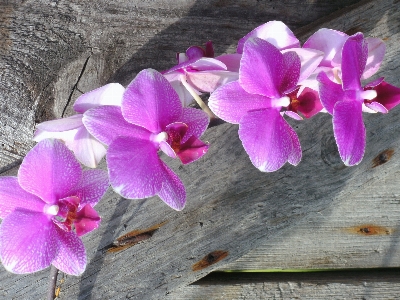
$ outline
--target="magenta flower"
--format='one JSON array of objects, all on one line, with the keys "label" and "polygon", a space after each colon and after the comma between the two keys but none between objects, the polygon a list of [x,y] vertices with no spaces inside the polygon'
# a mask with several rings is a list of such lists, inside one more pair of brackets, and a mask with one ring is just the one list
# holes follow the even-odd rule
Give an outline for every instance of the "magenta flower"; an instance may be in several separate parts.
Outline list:
[{"label": "magenta flower", "polygon": [[177,210],[183,209],[186,201],[186,194],[184,186],[179,178],[158,156],[159,149],[172,158],[178,158],[185,164],[195,161],[204,155],[208,149],[208,145],[197,139],[207,128],[209,120],[207,116],[203,111],[191,108],[183,108],[178,95],[166,79],[155,70],[148,69],[140,72],[127,88],[123,96],[121,108],[114,106],[102,106],[87,111],[84,115],[83,121],[89,132],[99,140],[109,146],[107,154],[107,161],[111,185],[117,193],[128,199],[136,199],[145,198],[157,195],[168,205]]},{"label": "magenta flower", "polygon": [[299,56],[294,52],[290,51],[282,54],[277,48],[270,43],[257,37],[248,38],[244,46],[240,67],[239,80],[226,84],[212,93],[209,102],[210,108],[217,116],[230,123],[239,124],[239,136],[247,153],[255,167],[264,172],[270,172],[278,170],[288,161],[291,165],[296,165],[300,162],[302,154],[300,144],[296,133],[285,120],[281,114],[286,114],[297,119],[302,119],[297,113],[289,108],[295,106],[291,99],[292,92],[296,90],[301,71],[301,64]]},{"label": "magenta flower", "polygon": [[357,33],[346,40],[343,46],[341,57],[341,76],[342,84],[338,84],[330,80],[326,74],[322,71],[318,76],[320,97],[323,105],[329,113],[333,115],[333,128],[336,141],[340,155],[344,163],[348,166],[357,165],[362,159],[365,151],[366,141],[366,137],[365,128],[362,117],[362,111],[387,113],[389,109],[394,107],[400,103],[400,89],[387,83],[381,78],[377,79],[363,87],[361,85],[361,80],[368,62],[368,47],[367,42],[363,37],[363,33]]},{"label": "magenta flower", "polygon": [[38,142],[48,138],[55,138],[63,140],[68,148],[73,151],[77,159],[83,164],[91,168],[95,168],[100,161],[106,154],[106,150],[102,143],[98,141],[87,131],[82,122],[83,113],[91,108],[103,105],[121,105],[122,97],[124,90],[123,86],[117,83],[111,83],[84,94],[78,97],[73,107],[75,111],[79,113],[70,117],[44,122],[37,125],[35,135],[33,140]]},{"label": "magenta flower", "polygon": [[68,274],[75,275],[80,275],[86,267],[86,255],[84,245],[79,237],[99,227],[100,217],[93,208],[107,190],[109,184],[106,171],[99,170],[92,170],[82,171],[72,152],[60,141],[52,139],[48,139],[38,143],[25,157],[19,169],[18,177],[0,177],[0,216],[3,220],[0,226],[0,257],[3,264],[8,271],[15,273],[29,273],[39,271],[53,264],[57,268]]}]

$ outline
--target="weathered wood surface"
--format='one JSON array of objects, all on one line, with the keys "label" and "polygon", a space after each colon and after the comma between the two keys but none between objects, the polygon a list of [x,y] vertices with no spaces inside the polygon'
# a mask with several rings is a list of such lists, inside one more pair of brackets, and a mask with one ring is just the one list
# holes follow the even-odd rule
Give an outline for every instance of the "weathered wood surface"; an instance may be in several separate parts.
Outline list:
[{"label": "weathered wood surface", "polygon": [[[177,161],[168,161],[187,186],[189,205],[180,213],[169,210],[158,198],[136,201],[125,200],[110,191],[97,207],[104,220],[99,230],[84,238],[89,260],[86,272],[79,278],[66,276],[61,288],[60,299],[149,298],[162,298],[171,291],[199,279],[211,271],[235,260],[264,241],[296,226],[302,218],[319,213],[337,201],[351,197],[366,186],[392,176],[399,167],[400,129],[400,111],[397,107],[388,116],[372,115],[365,116],[368,135],[367,151],[363,162],[358,167],[344,168],[336,153],[329,116],[323,115],[294,125],[299,134],[304,153],[303,162],[296,168],[287,165],[280,171],[270,174],[262,174],[252,166],[237,137],[237,126],[225,124],[209,129],[203,138],[213,145],[205,159],[188,166],[180,166]],[[262,14],[261,5],[248,6],[248,14],[243,14],[244,7],[229,8],[229,2],[162,2],[166,9],[158,9],[161,2],[114,3],[98,2],[53,2],[51,10],[47,3],[29,1],[19,4],[8,4],[1,32],[8,37],[2,49],[0,65],[2,70],[0,81],[2,146],[1,157],[2,171],[6,171],[17,164],[32,145],[30,140],[35,122],[70,114],[70,105],[81,91],[87,91],[109,81],[118,81],[125,84],[142,68],[149,67],[164,69],[173,64],[173,52],[210,39],[215,40],[217,52],[233,51],[237,39],[259,24],[268,20],[268,13]],[[349,31],[360,30],[369,35],[384,37],[387,41],[388,51],[382,71],[390,83],[399,85],[400,79],[395,72],[400,66],[396,42],[399,38],[399,3],[391,1],[365,1],[348,13],[336,18],[324,26]],[[46,292],[48,269],[32,275],[16,276],[2,271],[0,292],[4,298],[40,298]],[[104,249],[118,237],[132,230],[148,228],[166,222],[150,239],[118,253],[105,254]],[[373,160],[382,150],[393,149],[395,154],[383,165],[373,168]],[[206,256],[209,261],[217,260],[218,255],[224,259],[199,271],[193,271],[192,267]],[[322,2],[310,2],[304,14],[309,13]],[[272,18],[288,21],[292,16],[283,14]],[[303,38],[317,29],[315,25],[303,32]],[[299,2],[292,2],[296,10],[300,9]]]},{"label": "weathered wood surface", "polygon": [[228,274],[215,273],[211,274],[195,283],[182,289],[179,289],[167,296],[165,299],[184,300],[217,299],[233,300],[246,299],[309,299],[316,300],[339,299],[364,300],[375,300],[400,299],[400,270],[370,270],[368,271],[351,271],[329,272],[303,273],[226,273]]}]

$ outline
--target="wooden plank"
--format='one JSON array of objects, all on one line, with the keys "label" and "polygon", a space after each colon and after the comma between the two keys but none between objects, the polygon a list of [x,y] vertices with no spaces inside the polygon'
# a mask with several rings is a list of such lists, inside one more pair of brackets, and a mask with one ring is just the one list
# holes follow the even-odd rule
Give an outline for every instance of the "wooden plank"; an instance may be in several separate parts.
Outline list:
[{"label": "wooden plank", "polygon": [[338,299],[361,299],[365,300],[392,299],[399,299],[400,291],[400,269],[394,270],[341,271],[337,272],[293,273],[213,273],[193,284],[173,292],[165,297],[165,299],[183,300],[206,299],[224,299],[228,300],[245,299],[311,299],[315,300]]},{"label": "wooden plank", "polygon": [[[353,168],[342,168],[335,150],[329,115],[324,115],[299,123],[293,123],[298,130],[304,151],[303,162],[296,168],[288,166],[273,174],[263,174],[252,166],[237,137],[237,126],[225,124],[209,129],[203,138],[212,144],[207,157],[189,166],[180,166],[178,162],[168,160],[168,164],[179,174],[187,187],[189,205],[180,213],[169,210],[157,197],[146,200],[128,201],[110,191],[98,207],[104,222],[99,230],[83,239],[88,250],[89,265],[81,278],[66,276],[60,295],[62,299],[87,298],[134,298],[139,299],[162,298],[170,291],[199,279],[218,267],[235,260],[265,240],[281,233],[283,229],[296,227],[299,220],[313,213],[318,213],[334,201],[349,197],[368,184],[381,181],[398,170],[400,143],[399,109],[395,109],[387,116],[366,116],[365,120],[368,130],[368,147],[363,163]],[[73,89],[65,88],[77,85],[76,77],[88,85],[105,81],[118,64],[120,69],[111,77],[122,81],[135,73],[133,62],[138,62],[136,68],[147,62],[157,64],[146,51],[165,42],[170,46],[181,29],[191,28],[185,34],[188,42],[204,26],[217,38],[223,31],[222,43],[230,43],[225,49],[233,49],[232,37],[240,32],[239,37],[248,31],[238,19],[208,18],[188,13],[186,18],[176,18],[161,34],[155,34],[153,15],[157,12],[146,1],[138,4],[148,8],[148,15],[144,16],[130,4],[118,3],[121,7],[100,2],[91,5],[85,2],[73,3],[55,3],[62,7],[44,17],[47,5],[28,1],[16,11],[14,23],[25,24],[21,19],[24,8],[29,17],[44,25],[48,19],[55,18],[50,29],[45,27],[34,33],[33,39],[42,38],[50,45],[51,39],[66,39],[58,59],[51,57],[58,54],[38,47],[41,57],[49,56],[32,67],[32,73],[27,67],[20,80],[25,85],[25,100],[34,101],[37,121],[61,114]],[[383,68],[389,82],[399,85],[399,78],[389,71],[399,66],[400,62],[396,60],[399,20],[399,3],[390,1],[365,1],[329,24],[332,28],[347,30],[349,25],[362,24],[362,30],[367,34],[388,37],[394,40],[388,46],[388,59],[390,63]],[[44,293],[47,271],[42,271],[33,275],[15,276],[1,271],[2,293],[3,297],[38,298]],[[149,240],[121,252],[108,254],[104,251],[115,239],[130,231],[149,228],[164,223]],[[114,48],[117,38],[111,34],[126,33],[128,28],[137,28],[140,23],[148,39],[147,44],[133,56]],[[394,154],[389,162],[372,169],[373,159],[384,149],[394,149]],[[32,85],[32,75],[40,74],[38,86]],[[138,41],[126,41],[125,50],[134,45]],[[121,67],[119,59],[126,61],[129,57],[134,58]],[[89,80],[80,75],[84,65],[84,76],[88,71]],[[200,270],[193,270],[193,266],[209,266]],[[116,10],[127,17],[114,16]],[[93,51],[88,62],[86,51]],[[97,20],[96,10],[103,12]],[[11,76],[8,82],[21,77]],[[75,79],[71,83],[66,74]],[[107,55],[118,58],[107,60]],[[87,32],[82,28],[89,28],[93,31]],[[224,29],[227,23],[233,26]],[[92,55],[94,64],[90,65]]]}]

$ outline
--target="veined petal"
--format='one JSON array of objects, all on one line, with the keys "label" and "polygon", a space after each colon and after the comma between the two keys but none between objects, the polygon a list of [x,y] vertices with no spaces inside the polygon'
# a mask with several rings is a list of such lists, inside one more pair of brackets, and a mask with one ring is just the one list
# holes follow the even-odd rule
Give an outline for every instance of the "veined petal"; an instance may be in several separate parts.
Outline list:
[{"label": "veined petal", "polygon": [[[244,148],[248,154],[254,166],[263,172],[272,172],[281,168],[286,162],[291,155],[293,148],[291,133],[287,129],[286,122],[280,114],[279,110],[272,108],[253,111],[251,111],[244,115],[239,124],[239,136],[243,144]],[[295,155],[293,155],[293,162],[295,162]]]},{"label": "veined petal", "polygon": [[152,141],[132,138],[118,137],[110,146],[107,155],[107,161],[110,181],[113,188],[117,193],[126,198],[131,199],[138,199],[150,197],[156,195],[161,190],[164,179],[164,170],[162,162],[158,156],[156,147]]},{"label": "veined petal", "polygon": [[381,104],[388,110],[392,109],[400,103],[400,88],[391,85],[384,81],[383,81],[373,89],[377,92],[377,97],[372,100],[378,102]]},{"label": "veined petal", "polygon": [[5,176],[0,178],[0,218],[4,219],[6,216],[12,212],[17,208],[22,208],[33,211],[38,212],[43,212],[43,209],[46,203],[36,196],[27,192],[20,187],[17,177],[7,177]]},{"label": "veined petal", "polygon": [[37,125],[36,128],[35,136],[34,141],[38,141],[36,138],[38,134],[38,133],[45,132],[62,132],[71,130],[79,128],[83,126],[82,119],[83,115],[81,114],[78,114],[65,118],[54,120],[44,122]]},{"label": "veined petal", "polygon": [[324,72],[320,72],[316,79],[319,81],[319,94],[321,102],[325,109],[331,114],[333,114],[333,110],[335,105],[338,101],[344,100],[345,94],[343,90],[341,85],[336,83],[332,82]]},{"label": "veined petal", "polygon": [[303,48],[308,48],[318,50],[323,52],[324,56],[320,63],[320,66],[331,67],[336,66],[341,64],[341,56],[342,48],[345,42],[348,38],[348,35],[342,32],[326,28],[322,28],[316,32],[304,43]]},{"label": "veined petal", "polygon": [[386,49],[385,43],[380,39],[379,38],[367,37],[365,40],[367,44],[368,48],[368,56],[365,68],[363,73],[361,79],[366,79],[374,75],[378,70],[379,69],[384,57]]},{"label": "veined petal", "polygon": [[131,83],[127,87],[122,100],[122,114],[129,123],[136,125],[141,126],[154,133],[159,133],[169,124],[175,122],[182,112],[182,105],[178,95],[165,77],[154,69],[147,69],[141,71]]},{"label": "veined petal", "polygon": [[283,123],[290,137],[291,145],[291,150],[288,157],[288,162],[293,165],[297,166],[301,160],[302,156],[302,154],[301,145],[297,134],[291,126],[283,119]]},{"label": "veined petal", "polygon": [[210,109],[220,118],[226,121],[234,124],[238,124],[243,116],[250,110],[260,109],[264,108],[271,107],[271,99],[262,95],[252,94],[245,91],[241,86],[238,81],[234,81],[219,88],[210,96],[208,104]]},{"label": "veined petal", "polygon": [[18,180],[21,187],[28,192],[37,196],[47,203],[54,203],[59,199],[66,197],[68,192],[80,181],[82,174],[81,167],[71,151],[60,141],[55,139],[47,139],[40,142],[30,150],[24,159],[20,167],[18,174]]},{"label": "veined petal", "polygon": [[261,95],[273,98],[280,98],[281,96],[279,89],[283,78],[285,65],[283,55],[275,46],[264,40],[257,38],[250,38],[245,44],[241,61],[239,76],[239,82],[242,88],[248,93]]},{"label": "veined petal", "polygon": [[111,144],[114,139],[120,136],[148,139],[151,133],[144,128],[131,124],[124,119],[120,107],[114,106],[102,106],[91,109],[84,113],[83,122],[87,130],[91,134],[97,139],[107,145]]},{"label": "veined petal", "polygon": [[186,193],[184,185],[180,179],[168,166],[163,163],[164,171],[164,179],[161,190],[158,192],[158,196],[169,206],[174,209],[179,211],[183,209],[185,205],[186,201]]},{"label": "veined petal", "polygon": [[257,37],[267,41],[272,44],[277,48],[281,50],[289,48],[296,48],[300,47],[300,43],[293,33],[283,22],[279,21],[271,21],[259,26],[253,30],[241,39],[239,40],[237,49],[237,53],[241,54],[243,51],[244,45],[247,40],[252,37]]},{"label": "veined petal", "polygon": [[224,63],[227,69],[227,71],[236,72],[238,73],[239,72],[240,62],[242,55],[237,53],[233,53],[235,54],[226,54],[219,56],[218,56],[214,58]]},{"label": "veined petal", "polygon": [[80,205],[82,206],[88,204],[93,207],[97,204],[106,192],[109,186],[109,181],[107,171],[103,170],[84,170],[80,181],[69,194],[76,195],[80,200]]},{"label": "veined petal", "polygon": [[210,71],[186,72],[186,78],[188,83],[197,90],[205,92],[212,92],[219,87],[231,81],[238,80],[239,76],[239,73],[222,70],[222,71],[219,70],[215,71]]},{"label": "veined petal", "polygon": [[185,143],[191,136],[200,137],[204,133],[208,126],[209,122],[209,118],[207,114],[203,110],[199,109],[191,108],[183,108],[181,116],[178,118],[177,122],[185,123],[188,127],[186,132],[182,139],[181,143]]},{"label": "veined petal", "polygon": [[58,250],[58,242],[56,236],[56,226],[45,214],[18,208],[4,218],[0,226],[0,254],[1,260],[4,266],[8,271],[19,274],[36,272],[48,267],[51,263],[56,255]]},{"label": "veined petal", "polygon": [[290,51],[283,54],[284,67],[281,71],[284,75],[279,85],[279,91],[281,95],[288,93],[293,90],[296,86],[299,79],[301,64],[299,56],[294,51]]},{"label": "veined petal", "polygon": [[82,274],[86,267],[86,252],[83,243],[79,237],[73,232],[66,232],[57,227],[56,236],[59,242],[59,250],[55,258],[52,263],[55,267],[64,273],[77,276]]},{"label": "veined petal", "polygon": [[361,90],[361,84],[360,80],[365,68],[367,60],[368,54],[368,48],[366,44],[362,33],[356,33],[356,34],[348,38],[343,46],[342,55],[342,62],[341,66],[342,72],[342,80],[343,90]]},{"label": "veined petal", "polygon": [[92,108],[103,105],[112,105],[121,106],[122,98],[125,88],[121,84],[117,83],[110,83],[101,87],[86,93],[78,97],[75,102],[73,107],[76,112],[84,113],[86,111]]},{"label": "veined petal", "polygon": [[333,128],[336,141],[340,155],[345,165],[350,166],[356,165],[361,162],[365,151],[366,141],[366,132],[362,117],[362,103],[357,101],[340,101],[335,104],[333,116]]}]

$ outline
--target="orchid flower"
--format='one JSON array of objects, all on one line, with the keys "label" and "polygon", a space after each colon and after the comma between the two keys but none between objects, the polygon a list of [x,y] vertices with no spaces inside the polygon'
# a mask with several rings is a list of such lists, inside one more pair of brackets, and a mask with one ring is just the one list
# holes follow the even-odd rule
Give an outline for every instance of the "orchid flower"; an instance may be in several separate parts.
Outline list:
[{"label": "orchid flower", "polygon": [[183,107],[178,95],[164,76],[151,68],[140,72],[128,86],[123,96],[121,107],[113,106],[101,106],[84,112],[83,122],[90,133],[100,141],[109,146],[106,159],[107,161],[111,185],[117,193],[128,199],[136,199],[145,198],[157,195],[168,205],[177,210],[183,209],[186,201],[186,193],[183,183],[179,178],[158,156],[158,150],[173,158],[179,158],[183,164],[188,164],[202,157],[207,151],[209,146],[198,139],[208,126],[209,120],[206,114],[201,110]]},{"label": "orchid flower", "polygon": [[350,166],[357,165],[362,159],[365,151],[366,141],[366,134],[362,116],[362,111],[388,113],[386,112],[400,103],[400,89],[387,83],[380,78],[362,87],[361,80],[366,68],[368,67],[368,52],[369,48],[367,42],[364,38],[362,33],[358,33],[346,39],[343,46],[341,54],[341,84],[336,83],[329,79],[325,72],[321,72],[318,76],[320,96],[322,103],[328,112],[333,115],[333,128],[336,141],[340,155],[345,165]]},{"label": "orchid flower", "polygon": [[0,177],[0,216],[3,220],[0,226],[0,257],[4,266],[8,271],[19,274],[39,271],[53,264],[55,267],[68,274],[79,275],[86,269],[86,255],[84,245],[79,237],[99,227],[100,217],[93,208],[104,194],[109,186],[107,172],[100,170],[90,170],[82,171],[80,165],[70,150],[61,141],[54,139],[47,139],[38,143],[25,157],[20,167],[17,177]]},{"label": "orchid flower", "polygon": [[225,121],[239,125],[239,137],[254,166],[264,172],[270,172],[278,170],[288,161],[291,165],[297,165],[300,161],[302,156],[300,143],[296,133],[284,119],[283,113],[296,119],[302,119],[297,113],[300,107],[304,106],[303,114],[311,116],[313,112],[313,105],[299,105],[303,101],[313,101],[314,93],[306,91],[302,99],[298,99],[295,92],[298,81],[301,76],[301,63],[298,55],[291,51],[283,53],[272,44],[262,39],[255,37],[250,37],[244,45],[240,65],[239,80],[224,85],[211,94],[209,101],[210,107],[214,113]]},{"label": "orchid flower", "polygon": [[111,83],[104,86],[84,94],[78,97],[73,107],[78,114],[65,118],[43,122],[37,125],[36,131],[33,140],[38,142],[48,138],[55,138],[63,140],[68,148],[73,151],[78,160],[83,164],[91,168],[95,168],[100,161],[106,154],[106,150],[102,143],[98,141],[87,131],[82,122],[83,113],[91,108],[103,105],[121,105],[122,95],[125,89],[119,83]]}]

